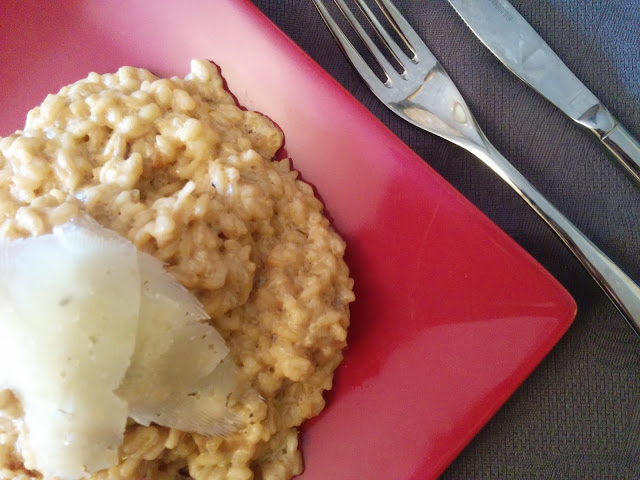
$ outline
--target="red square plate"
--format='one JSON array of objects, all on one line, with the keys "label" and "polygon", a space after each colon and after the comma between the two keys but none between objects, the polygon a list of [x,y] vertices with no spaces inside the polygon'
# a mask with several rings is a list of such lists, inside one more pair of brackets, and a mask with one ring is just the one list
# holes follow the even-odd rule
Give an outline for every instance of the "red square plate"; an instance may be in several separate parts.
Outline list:
[{"label": "red square plate", "polygon": [[348,242],[348,260],[356,285],[357,302],[353,305],[349,346],[324,413],[303,427],[304,479],[350,479],[421,480],[438,476],[558,341],[573,319],[577,308],[569,295],[544,269],[439,176],[246,0],[58,2],[0,0],[0,134],[6,135],[22,126],[27,111],[64,85],[86,76],[90,71],[111,72],[123,65],[144,66],[159,75],[185,75],[192,57],[215,60],[242,105],[265,113],[279,124],[286,134],[286,150],[305,180],[315,185],[335,226]]}]

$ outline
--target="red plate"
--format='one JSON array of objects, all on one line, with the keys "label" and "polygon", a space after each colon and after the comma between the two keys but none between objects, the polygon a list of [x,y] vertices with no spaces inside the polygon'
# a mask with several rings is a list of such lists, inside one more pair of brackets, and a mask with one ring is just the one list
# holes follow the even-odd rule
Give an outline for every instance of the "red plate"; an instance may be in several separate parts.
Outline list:
[{"label": "red plate", "polygon": [[356,282],[357,300],[352,309],[352,325],[346,359],[338,371],[327,409],[304,427],[303,445],[306,467],[303,480],[350,479],[421,480],[438,476],[558,341],[573,319],[577,308],[571,297],[546,271],[400,141],[246,0],[73,2],[53,2],[0,0],[0,135],[22,127],[27,110],[41,102],[45,95],[92,72],[111,72],[123,65],[143,66],[160,75],[185,75],[191,58],[204,57],[216,62],[242,105],[269,115],[286,133],[286,150],[303,177],[317,188],[336,227],[348,243],[348,262]]}]

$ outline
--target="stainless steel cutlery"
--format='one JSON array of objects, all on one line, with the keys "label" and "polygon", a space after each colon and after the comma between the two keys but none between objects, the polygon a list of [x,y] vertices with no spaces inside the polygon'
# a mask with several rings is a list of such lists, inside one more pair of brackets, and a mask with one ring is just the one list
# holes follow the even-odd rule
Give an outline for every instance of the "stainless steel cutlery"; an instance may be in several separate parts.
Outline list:
[{"label": "stainless steel cutlery", "polygon": [[[390,0],[374,0],[379,10],[377,16],[364,0],[353,0],[370,25],[363,25],[344,0],[333,0],[383,72],[383,79],[379,78],[332,16],[322,0],[313,0],[320,14],[350,61],[377,97],[389,108],[404,119],[425,130],[440,136],[466,149],[486,164],[517,192],[557,234],[613,302],[636,332],[640,336],[640,289],[632,280],[541,194],[495,148],[481,130],[454,83],[431,52]],[[621,126],[607,122],[615,122],[592,94],[574,76],[566,90],[576,89],[577,96],[562,104],[562,92],[553,94],[558,103],[567,106],[576,117],[595,122],[594,129],[609,147],[634,154],[632,138]],[[539,67],[551,78],[556,67],[563,75],[571,74],[555,55],[542,43],[537,51],[543,52],[543,60],[551,58],[552,65]],[[494,15],[508,15],[513,22],[516,17],[503,0],[484,0],[495,9]],[[451,0],[452,4],[464,5],[473,11],[478,0]],[[533,67],[528,65],[525,70],[533,82],[537,78]],[[366,32],[373,29],[383,46],[378,48],[375,39]],[[536,59],[532,58],[523,63],[533,65]]]},{"label": "stainless steel cutlery", "polygon": [[573,120],[594,132],[635,179],[640,183],[640,144],[614,117],[591,91],[578,79],[518,12],[505,0],[447,0],[475,34],[501,62],[522,80],[546,98]]}]

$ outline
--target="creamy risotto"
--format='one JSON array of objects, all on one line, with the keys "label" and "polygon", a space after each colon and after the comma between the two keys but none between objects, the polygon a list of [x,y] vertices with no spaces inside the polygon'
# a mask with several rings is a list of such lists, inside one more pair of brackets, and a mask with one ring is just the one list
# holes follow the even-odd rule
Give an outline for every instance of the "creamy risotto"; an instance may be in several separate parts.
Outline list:
[{"label": "creamy risotto", "polygon": [[[138,249],[160,259],[172,275],[201,301],[213,324],[226,341],[241,380],[249,383],[256,394],[243,397],[234,407],[240,428],[225,436],[208,437],[153,425],[145,427],[129,420],[117,466],[91,476],[97,479],[170,479],[183,475],[205,480],[287,479],[303,471],[297,427],[306,419],[318,414],[324,405],[323,392],[331,388],[333,371],[341,361],[349,320],[348,304],[353,301],[352,284],[343,256],[345,244],[331,228],[311,187],[298,179],[288,160],[272,160],[283,141],[282,133],[267,117],[240,109],[226,90],[216,68],[207,61],[195,60],[186,79],[159,79],[146,70],[123,66],[116,74],[95,75],[64,88],[29,113],[24,130],[0,139],[0,236],[11,239],[42,235],[85,212],[102,225],[129,239]],[[21,479],[41,478],[39,473],[26,467],[20,449],[22,406],[10,391],[0,392],[0,478]]]}]

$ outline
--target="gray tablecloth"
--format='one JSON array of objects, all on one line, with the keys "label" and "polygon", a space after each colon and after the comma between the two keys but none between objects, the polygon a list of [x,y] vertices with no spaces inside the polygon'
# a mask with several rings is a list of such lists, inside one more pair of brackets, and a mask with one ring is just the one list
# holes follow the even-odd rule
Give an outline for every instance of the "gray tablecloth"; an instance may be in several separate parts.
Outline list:
[{"label": "gray tablecloth", "polygon": [[[399,119],[373,96],[341,54],[309,0],[253,0],[262,11],[426,161],[527,250],[561,282],[575,298],[580,311],[572,327],[547,358],[450,467],[443,479],[640,479],[640,340],[597,286],[545,224],[496,176],[468,153]],[[507,71],[470,32],[445,0],[399,0],[395,2],[454,79],[485,132],[501,152],[606,253],[636,281],[640,283],[640,188],[621,170],[593,135],[583,130]],[[640,139],[640,0],[512,0],[519,11],[575,73],[634,135]]]}]

